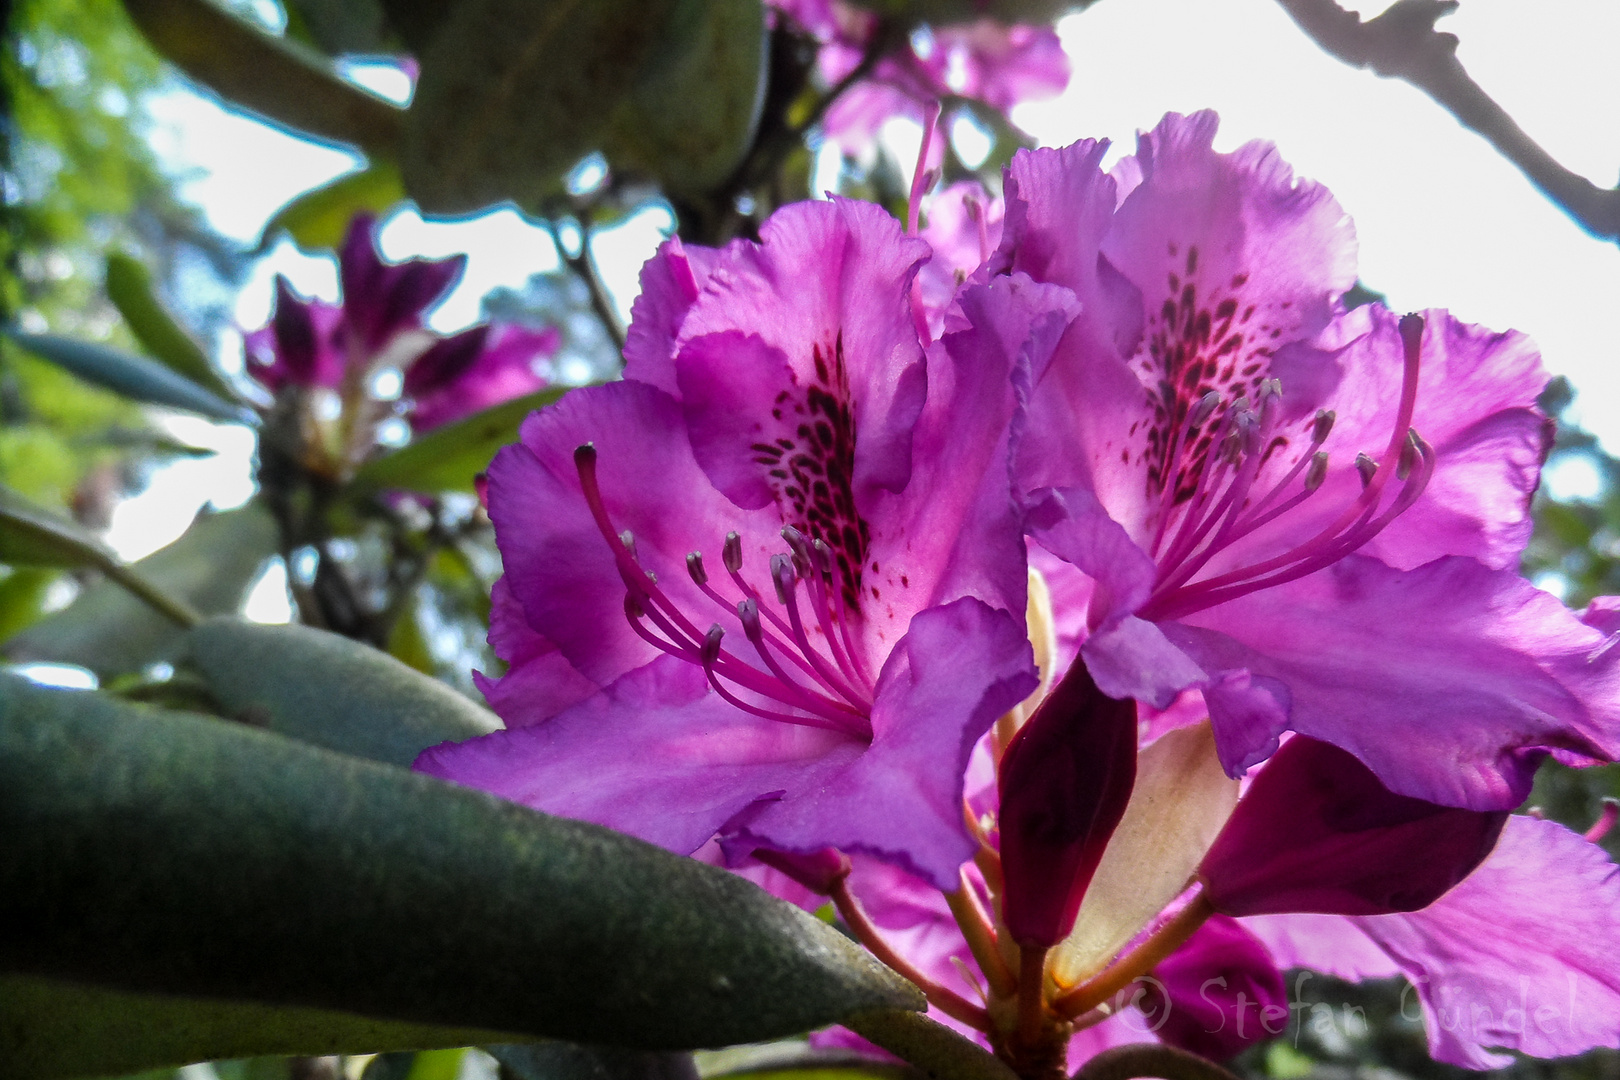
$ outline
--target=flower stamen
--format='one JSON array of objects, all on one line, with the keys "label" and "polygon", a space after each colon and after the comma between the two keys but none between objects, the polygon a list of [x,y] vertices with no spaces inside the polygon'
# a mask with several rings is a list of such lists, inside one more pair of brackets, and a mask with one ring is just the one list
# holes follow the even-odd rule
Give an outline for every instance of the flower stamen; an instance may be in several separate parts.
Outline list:
[{"label": "flower stamen", "polygon": [[[1418,500],[1434,471],[1435,452],[1410,425],[1415,407],[1424,319],[1408,314],[1399,324],[1404,350],[1402,392],[1389,442],[1379,460],[1362,454],[1355,460],[1363,489],[1336,518],[1309,539],[1278,556],[1193,583],[1188,583],[1218,551],[1291,509],[1319,489],[1326,477],[1326,456],[1319,449],[1332,427],[1333,413],[1319,412],[1313,425],[1311,446],[1284,478],[1244,516],[1243,502],[1271,443],[1280,391],[1273,379],[1263,384],[1258,418],[1241,397],[1228,409],[1213,453],[1207,461],[1172,548],[1159,561],[1159,582],[1138,615],[1154,619],[1180,617],[1323,569],[1366,544]],[[1304,471],[1302,490],[1271,510],[1265,508]],[[1401,488],[1386,507],[1383,496],[1392,475]],[[1211,480],[1233,470],[1223,494]],[[1217,519],[1221,526],[1209,536]]]},{"label": "flower stamen", "polygon": [[[792,552],[772,556],[771,573],[776,595],[787,616],[785,620],[767,607],[758,591],[742,576],[742,540],[735,531],[726,536],[722,551],[723,564],[744,597],[738,602],[727,598],[712,583],[700,551],[686,555],[687,575],[707,599],[738,619],[764,670],[724,648],[725,627],[716,622],[703,633],[658,584],[657,575],[640,564],[633,532],[614,528],[599,488],[594,445],[586,444],[575,449],[575,463],[585,500],[625,586],[624,613],[634,632],[654,648],[702,667],[711,686],[728,704],[767,720],[836,731],[862,739],[871,738],[871,690],[858,663],[841,603],[836,618],[827,601],[823,576],[830,577],[831,562],[796,529],[783,530]],[[812,606],[833,658],[831,662],[812,646],[797,604],[797,582],[808,578]],[[779,654],[801,670],[812,686],[794,677],[778,659]],[[762,700],[756,704],[737,695],[743,689]],[[767,630],[762,615],[782,634]]]}]

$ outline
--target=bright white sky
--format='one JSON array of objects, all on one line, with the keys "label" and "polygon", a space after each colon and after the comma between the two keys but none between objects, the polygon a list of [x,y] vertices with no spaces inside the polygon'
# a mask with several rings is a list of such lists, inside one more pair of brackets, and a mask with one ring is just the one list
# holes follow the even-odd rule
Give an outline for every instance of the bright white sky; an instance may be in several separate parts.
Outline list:
[{"label": "bright white sky", "polygon": [[[1540,196],[1516,170],[1416,90],[1348,68],[1317,50],[1271,0],[1104,0],[1060,25],[1076,71],[1069,90],[1057,101],[1021,107],[1015,118],[1048,145],[1107,135],[1126,153],[1137,129],[1151,127],[1164,112],[1216,108],[1223,117],[1221,150],[1257,137],[1274,140],[1299,174],[1325,182],[1358,224],[1362,278],[1398,308],[1447,307],[1467,320],[1526,331],[1541,344],[1548,369],[1573,380],[1580,420],[1620,453],[1620,343],[1620,248],[1590,238]],[[1461,57],[1471,73],[1560,161],[1605,186],[1620,176],[1620,2],[1612,0],[1463,0],[1462,10],[1441,24],[1462,38]],[[183,189],[221,233],[248,243],[286,200],[355,166],[350,155],[292,138],[187,92],[158,100],[155,145],[188,178]],[[432,320],[443,331],[472,322],[484,292],[557,266],[547,234],[507,209],[460,224],[429,224],[410,211],[392,218],[381,235],[387,256],[470,254],[468,274]],[[245,498],[246,441],[220,431],[221,455],[160,474],[150,491],[122,510],[111,540],[127,556],[148,552],[174,536],[203,498],[228,506]],[[239,325],[252,328],[267,318],[274,273],[286,273],[303,292],[335,297],[337,276],[329,260],[306,257],[283,240],[257,266],[235,308]],[[671,224],[666,213],[653,210],[600,237],[594,249],[621,311],[627,314],[639,267]],[[387,67],[352,72],[385,94],[403,93],[403,77]],[[239,342],[220,342],[227,364],[240,363]],[[1352,4],[1371,15],[1387,3]]]}]

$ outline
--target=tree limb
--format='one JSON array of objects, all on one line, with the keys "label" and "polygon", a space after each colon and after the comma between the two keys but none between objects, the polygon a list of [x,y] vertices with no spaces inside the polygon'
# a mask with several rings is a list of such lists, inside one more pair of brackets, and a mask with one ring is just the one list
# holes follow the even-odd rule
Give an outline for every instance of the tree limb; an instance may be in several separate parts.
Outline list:
[{"label": "tree limb", "polygon": [[1584,229],[1600,239],[1620,240],[1620,188],[1604,189],[1566,168],[1539,146],[1467,73],[1456,56],[1457,36],[1435,30],[1435,20],[1457,9],[1457,0],[1399,0],[1383,13],[1365,23],[1332,0],[1276,0],[1303,31],[1325,51],[1351,66],[1369,68],[1380,76],[1401,79],[1426,93],[1469,129],[1482,136]]}]

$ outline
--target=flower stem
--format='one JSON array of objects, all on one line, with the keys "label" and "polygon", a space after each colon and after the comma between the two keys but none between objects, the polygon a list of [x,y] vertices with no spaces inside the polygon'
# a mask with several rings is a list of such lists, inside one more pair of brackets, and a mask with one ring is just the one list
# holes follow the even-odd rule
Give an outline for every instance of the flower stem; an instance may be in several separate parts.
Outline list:
[{"label": "flower stem", "polygon": [[969,1002],[953,991],[929,978],[896,953],[882,938],[858,901],[850,891],[847,877],[835,883],[829,895],[844,922],[860,942],[882,962],[921,989],[929,1003],[945,1014],[980,1031],[988,1031],[990,1026],[988,1012],[983,1008]]},{"label": "flower stem", "polygon": [[1110,998],[1138,977],[1150,971],[1183,944],[1215,911],[1201,888],[1186,906],[1143,942],[1115,964],[1087,982],[1072,989],[1058,998],[1053,1004],[1054,1011],[1068,1018],[1078,1017]]},{"label": "flower stem", "polygon": [[992,925],[964,872],[961,879],[961,887],[956,891],[944,894],[949,907],[993,993],[999,997],[1009,996],[1016,990],[1017,982],[1001,953]]},{"label": "flower stem", "polygon": [[1049,950],[1047,946],[1021,945],[1018,991],[1018,1031],[1021,1042],[1026,1046],[1033,1046],[1038,1042],[1043,1025],[1045,960]]}]

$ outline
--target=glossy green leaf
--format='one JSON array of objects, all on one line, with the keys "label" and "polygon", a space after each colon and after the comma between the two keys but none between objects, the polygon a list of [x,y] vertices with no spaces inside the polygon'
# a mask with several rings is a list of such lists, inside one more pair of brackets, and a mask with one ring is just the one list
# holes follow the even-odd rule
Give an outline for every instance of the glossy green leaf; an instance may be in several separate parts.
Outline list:
[{"label": "glossy green leaf", "polygon": [[238,404],[224,399],[157,360],[100,344],[80,341],[49,334],[33,334],[8,328],[4,333],[20,346],[85,380],[139,402],[184,410],[218,420],[251,424],[258,422],[255,413]]},{"label": "glossy green leaf", "polygon": [[350,1011],[357,1015],[664,1051],[763,1040],[885,1009],[924,1007],[919,992],[830,927],[729,873],[596,826],[542,815],[480,792],[229,722],[134,706],[96,693],[47,689],[0,676],[0,925],[0,969],[140,991]]},{"label": "glossy green leaf", "polygon": [[282,734],[336,751],[408,768],[425,748],[447,741],[462,741],[500,728],[495,715],[436,680],[371,647],[331,633],[299,625],[263,625],[227,616],[208,620],[188,633],[185,656],[201,673],[213,697],[231,713]]},{"label": "glossy green leaf", "polygon": [[[11,659],[75,664],[89,668],[102,677],[139,670],[156,661],[172,660],[178,652],[183,628],[134,597],[116,582],[104,581],[88,587],[71,605],[49,616],[4,643],[3,651]],[[259,503],[251,503],[236,510],[200,516],[176,542],[136,562],[130,569],[141,579],[190,605],[203,615],[237,611],[264,564],[276,551],[278,539],[275,522]]]},{"label": "glossy green leaf", "polygon": [[228,402],[236,399],[235,391],[216,370],[203,349],[178,323],[156,295],[147,269],[140,261],[123,252],[114,252],[107,257],[105,282],[106,292],[136,339],[147,352],[177,373]]},{"label": "glossy green leaf", "polygon": [[358,470],[353,482],[362,489],[395,488],[425,492],[474,491],[474,478],[485,470],[496,452],[503,446],[515,442],[523,419],[531,412],[559,400],[567,388],[555,387],[509,401],[433,430],[402,448],[368,462]]},{"label": "glossy green leaf", "polygon": [[918,1012],[891,1010],[876,1010],[847,1018],[841,1023],[869,1041],[901,1058],[930,1076],[952,1080],[1018,1080],[1017,1074],[1007,1065],[964,1036]]},{"label": "glossy green leaf", "polygon": [[725,181],[750,147],[758,123],[765,89],[767,38],[762,0],[679,0],[659,48],[639,74],[602,147],[611,164],[630,165],[653,173],[671,192],[705,192]]},{"label": "glossy green leaf", "polygon": [[679,0],[463,0],[454,5],[419,58],[422,72],[405,127],[401,162],[406,188],[428,214],[462,214],[509,199],[529,208],[559,191],[563,174],[599,143],[612,116],[663,39],[667,18]]},{"label": "glossy green leaf", "polygon": [[361,147],[374,155],[391,156],[397,149],[403,109],[339,77],[325,58],[303,46],[268,33],[234,15],[213,0],[123,0],[127,12],[156,50],[190,76],[233,104],[306,135]]},{"label": "glossy green leaf", "polygon": [[0,1074],[12,1080],[72,1080],[215,1059],[267,1055],[316,1055],[455,1047],[513,1037],[475,1028],[454,1028],[376,1020],[336,1011],[131,993],[31,976],[0,973]]},{"label": "glossy green leaf", "polygon": [[74,522],[34,503],[8,487],[0,486],[0,562],[15,566],[38,566],[68,568],[99,567],[116,560],[110,549],[90,532]]},{"label": "glossy green leaf", "polygon": [[353,217],[358,213],[369,212],[380,215],[406,197],[398,168],[390,161],[382,160],[363,170],[347,174],[325,185],[299,195],[280,209],[265,226],[259,243],[262,250],[282,231],[289,233],[297,245],[305,250],[334,249],[340,244]]}]

